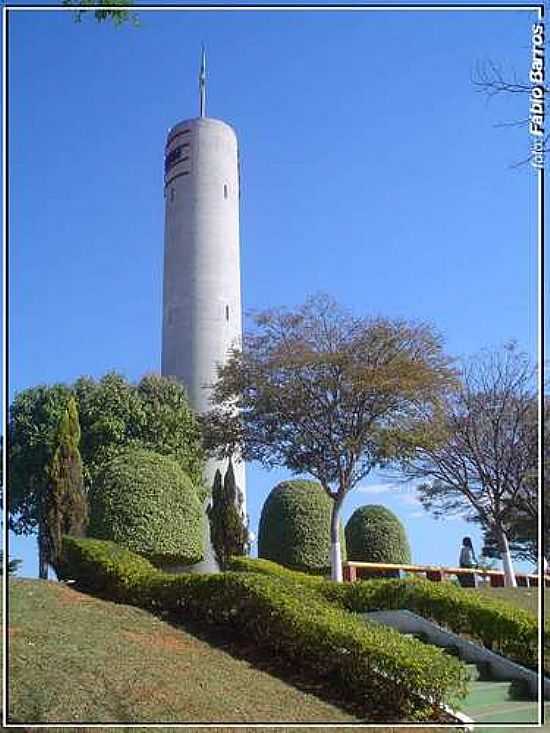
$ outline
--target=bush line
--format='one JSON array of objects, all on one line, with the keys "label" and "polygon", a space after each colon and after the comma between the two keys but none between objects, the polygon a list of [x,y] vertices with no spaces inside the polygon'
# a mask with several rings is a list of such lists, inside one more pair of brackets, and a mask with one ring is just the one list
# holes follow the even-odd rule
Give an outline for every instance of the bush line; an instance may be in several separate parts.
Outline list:
[{"label": "bush line", "polygon": [[536,666],[538,657],[538,623],[536,617],[526,610],[514,608],[505,603],[467,592],[448,583],[436,583],[418,578],[387,580],[372,580],[338,584],[287,569],[267,561],[248,558],[234,558],[231,564],[231,570],[260,573],[275,577],[282,577],[310,588],[338,607],[359,613],[380,610],[407,609],[456,633],[464,635],[521,664],[531,667]]},{"label": "bush line", "polygon": [[64,537],[63,577],[77,580],[78,587],[109,599],[204,622],[225,625],[257,643],[260,648],[279,656],[317,678],[334,682],[349,700],[359,704],[372,721],[441,720],[443,704],[454,706],[465,693],[468,672],[462,663],[437,649],[408,638],[381,625],[365,623],[343,609],[330,604],[315,589],[315,582],[308,587],[293,575],[232,572],[214,575],[169,575],[153,567],[147,560],[106,541]]}]

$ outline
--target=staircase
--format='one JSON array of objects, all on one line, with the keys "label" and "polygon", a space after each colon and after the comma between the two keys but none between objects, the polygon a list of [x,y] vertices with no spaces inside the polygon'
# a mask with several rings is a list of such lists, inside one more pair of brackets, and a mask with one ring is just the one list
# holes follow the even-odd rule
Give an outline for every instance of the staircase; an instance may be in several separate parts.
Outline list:
[{"label": "staircase", "polygon": [[[482,733],[498,733],[503,728],[491,727],[490,724],[498,725],[504,723],[538,723],[538,704],[529,694],[526,684],[520,681],[506,681],[496,680],[491,677],[490,665],[486,663],[477,664],[465,664],[470,673],[469,693],[460,703],[460,711],[473,720],[477,724],[474,731]],[[458,647],[444,647],[444,652],[460,657]],[[421,634],[404,634],[418,639],[426,643],[426,638]],[[515,728],[515,733],[520,733],[520,729]]]}]

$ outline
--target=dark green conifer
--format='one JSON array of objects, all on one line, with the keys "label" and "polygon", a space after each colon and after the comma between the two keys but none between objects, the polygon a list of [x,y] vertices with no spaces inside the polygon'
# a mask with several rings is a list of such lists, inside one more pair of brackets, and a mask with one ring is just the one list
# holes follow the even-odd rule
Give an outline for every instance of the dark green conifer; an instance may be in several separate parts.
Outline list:
[{"label": "dark green conifer", "polygon": [[75,399],[71,396],[68,401],[66,409],[59,426],[55,448],[51,462],[48,468],[48,488],[43,502],[44,547],[47,561],[56,571],[58,575],[61,565],[61,544],[63,535],[84,536],[88,518],[88,507],[84,487],[82,464],[79,448],[80,430],[78,412]]},{"label": "dark green conifer", "polygon": [[221,472],[217,470],[215,476],[212,491],[212,504],[208,512],[210,524],[211,540],[220,569],[225,570],[231,556],[241,556],[247,554],[248,546],[248,531],[243,517],[242,506],[242,495],[236,484],[232,462],[230,461],[222,484]]}]

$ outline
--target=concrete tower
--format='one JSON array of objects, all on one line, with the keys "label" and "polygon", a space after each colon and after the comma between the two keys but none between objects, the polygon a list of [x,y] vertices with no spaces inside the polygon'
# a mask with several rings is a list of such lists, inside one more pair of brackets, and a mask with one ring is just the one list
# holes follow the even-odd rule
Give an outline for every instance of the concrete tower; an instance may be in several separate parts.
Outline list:
[{"label": "concrete tower", "polygon": [[[204,48],[199,79],[200,117],[177,123],[168,133],[165,154],[164,190],[165,200],[165,231],[163,296],[162,375],[176,377],[186,386],[191,406],[200,414],[209,408],[209,390],[206,385],[213,383],[217,378],[216,366],[226,360],[230,348],[242,341],[239,234],[239,170],[237,137],[232,127],[222,121],[206,117],[206,65]],[[238,485],[245,496],[245,478],[244,463],[234,465]],[[216,468],[226,469],[218,462],[209,460],[205,477],[210,487]]]}]

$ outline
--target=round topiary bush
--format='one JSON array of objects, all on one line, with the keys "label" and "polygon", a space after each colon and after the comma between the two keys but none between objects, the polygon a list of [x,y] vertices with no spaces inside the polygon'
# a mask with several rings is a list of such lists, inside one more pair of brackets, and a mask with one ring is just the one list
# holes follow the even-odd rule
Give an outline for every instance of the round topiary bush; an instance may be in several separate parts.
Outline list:
[{"label": "round topiary bush", "polygon": [[411,563],[411,553],[405,530],[401,522],[395,514],[383,506],[377,505],[367,505],[357,508],[348,521],[345,531],[349,561],[389,563]]},{"label": "round topiary bush", "polygon": [[[330,571],[330,522],[332,501],[318,482],[307,480],[291,480],[280,483],[274,487],[263,506],[260,519],[258,538],[258,554],[260,558],[271,560],[292,569],[316,573],[326,573]],[[340,531],[342,559],[346,560],[345,536],[341,524]]]},{"label": "round topiary bush", "polygon": [[179,563],[185,565],[197,562],[203,558],[203,528],[204,514],[197,494],[189,478],[173,458],[142,449],[130,449],[114,458],[101,469],[90,492],[90,518],[88,536],[111,540],[159,565]]}]

